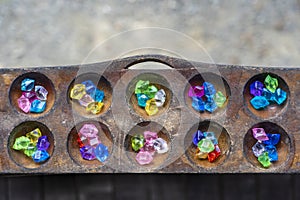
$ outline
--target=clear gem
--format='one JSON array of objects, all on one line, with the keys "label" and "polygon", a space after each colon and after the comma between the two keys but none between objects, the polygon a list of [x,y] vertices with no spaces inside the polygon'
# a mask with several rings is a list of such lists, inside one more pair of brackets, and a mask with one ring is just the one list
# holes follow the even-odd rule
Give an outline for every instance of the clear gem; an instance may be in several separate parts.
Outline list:
[{"label": "clear gem", "polygon": [[267,145],[274,145],[274,146],[278,144],[280,140],[280,134],[268,134],[267,132],[267,137],[270,139],[268,140],[263,141],[264,144]]},{"label": "clear gem", "polygon": [[91,96],[94,100],[94,101],[99,102],[103,102],[103,100],[105,96],[104,91],[97,89],[95,91]]},{"label": "clear gem", "polygon": [[140,151],[136,156],[136,160],[140,165],[144,165],[149,164],[152,162],[153,158],[151,154],[152,153],[150,153],[146,151]]},{"label": "clear gem", "polygon": [[18,150],[23,150],[27,149],[31,141],[30,140],[30,139],[24,136],[22,136],[17,138],[16,137],[13,147],[13,149]]},{"label": "clear gem", "polygon": [[258,161],[264,166],[262,167],[268,168],[271,164],[270,159],[268,155],[268,152],[264,152],[263,154],[258,157]]},{"label": "clear gem", "polygon": [[33,90],[35,81],[34,79],[26,78],[22,80],[21,85],[21,91],[29,91]]},{"label": "clear gem", "polygon": [[28,113],[30,110],[31,104],[29,100],[29,99],[22,95],[18,100],[18,106],[23,112]]},{"label": "clear gem", "polygon": [[269,75],[268,74],[264,81],[264,83],[267,89],[273,93],[275,92],[278,86],[278,81],[277,79],[272,77]]},{"label": "clear gem", "polygon": [[132,136],[131,141],[131,145],[133,150],[136,151],[140,150],[144,145],[144,137],[141,135],[134,135],[136,136]]},{"label": "clear gem", "polygon": [[218,140],[215,135],[214,132],[205,132],[203,133],[205,137],[205,138],[211,140],[215,146],[216,145],[218,144]]},{"label": "clear gem", "polygon": [[166,98],[166,94],[164,90],[162,89],[161,89],[155,94],[154,98],[156,102],[156,105],[159,107],[163,106],[165,102]]},{"label": "clear gem", "polygon": [[258,142],[252,147],[252,151],[255,156],[258,157],[264,153],[266,149],[265,150],[265,145],[259,142]]},{"label": "clear gem", "polygon": [[109,156],[109,152],[107,147],[103,144],[101,143],[99,144],[98,144],[94,150],[95,155],[97,159],[101,162],[105,162]]},{"label": "clear gem", "polygon": [[215,88],[213,84],[208,82],[204,82],[203,84],[204,90],[205,95],[208,96],[213,96],[217,93],[216,92]]},{"label": "clear gem", "polygon": [[188,92],[188,96],[191,97],[200,97],[204,96],[204,87],[200,86],[191,86]]},{"label": "clear gem", "polygon": [[147,81],[139,80],[136,85],[135,90],[135,94],[143,93],[143,91],[147,89],[149,85],[149,81]]},{"label": "clear gem", "polygon": [[204,134],[199,130],[197,130],[193,135],[193,144],[197,146],[200,141],[204,138]]},{"label": "clear gem", "polygon": [[94,147],[101,143],[101,142],[98,137],[97,135],[96,137],[92,137],[88,138],[89,144],[89,145]]},{"label": "clear gem", "polygon": [[86,94],[86,90],[85,85],[81,84],[75,84],[71,90],[70,94],[70,98],[79,100],[80,99]]},{"label": "clear gem", "polygon": [[38,138],[37,146],[36,144],[38,150],[47,150],[49,148],[50,144],[50,142],[48,140],[47,136],[42,136]]},{"label": "clear gem", "polygon": [[251,105],[257,110],[260,109],[267,107],[269,104],[268,100],[263,96],[256,96],[250,100]]},{"label": "clear gem", "polygon": [[201,152],[208,153],[212,152],[215,148],[215,147],[212,141],[208,139],[204,138],[206,139],[202,139],[198,144],[198,148],[199,148]]},{"label": "clear gem", "polygon": [[262,141],[269,140],[268,136],[266,134],[264,129],[262,128],[254,128],[252,129],[253,137],[259,141]]},{"label": "clear gem", "polygon": [[48,91],[42,86],[38,85],[36,86],[35,87],[35,92],[38,99],[43,100],[47,100]]},{"label": "clear gem", "polygon": [[221,91],[218,91],[214,97],[214,100],[217,106],[219,107],[223,107],[225,102],[226,102],[227,99]]},{"label": "clear gem", "polygon": [[97,127],[93,124],[84,124],[80,130],[79,129],[79,133],[87,138],[97,137],[98,133],[98,131]]},{"label": "clear gem", "polygon": [[84,146],[80,148],[80,152],[83,159],[88,160],[92,160],[96,159],[95,153],[94,152],[94,148],[90,146]]},{"label": "clear gem", "polygon": [[145,107],[146,106],[146,102],[150,99],[147,97],[147,95],[140,93],[136,94],[136,96],[138,101],[138,105],[141,107]]},{"label": "clear gem", "polygon": [[154,140],[153,143],[154,148],[156,151],[156,152],[160,154],[168,152],[169,149],[168,146],[167,142],[163,139],[162,138],[158,138]]},{"label": "clear gem", "polygon": [[87,80],[81,83],[81,84],[85,86],[85,89],[86,93],[90,94],[88,95],[94,94],[95,91],[97,87],[95,85],[91,80]]},{"label": "clear gem", "polygon": [[86,111],[91,112],[92,114],[96,114],[95,115],[100,113],[104,105],[102,102],[92,102],[88,104],[86,108]]},{"label": "clear gem", "polygon": [[211,163],[215,161],[221,154],[221,151],[218,145],[215,145],[215,148],[212,152],[208,153],[208,159],[210,163],[211,161]]},{"label": "clear gem", "polygon": [[144,136],[144,138],[147,142],[149,140],[153,140],[158,138],[158,136],[156,132],[145,131],[143,134]]},{"label": "clear gem", "polygon": [[272,145],[268,145],[265,147],[266,151],[267,153],[268,151],[268,155],[269,157],[271,162],[279,160],[278,159],[278,155],[276,147]]},{"label": "clear gem", "polygon": [[280,105],[285,101],[287,97],[287,93],[281,89],[279,87],[274,94],[273,96],[273,100],[279,105]]},{"label": "clear gem", "polygon": [[250,94],[252,94],[254,96],[262,96],[264,85],[263,83],[259,81],[257,81],[253,82],[250,86]]},{"label": "clear gem", "polygon": [[27,133],[26,136],[26,137],[30,139],[30,140],[33,144],[37,144],[38,140],[42,135],[42,134],[39,128],[37,128],[32,131]]},{"label": "clear gem", "polygon": [[158,111],[158,107],[157,107],[155,99],[149,99],[146,103],[145,110],[146,112],[149,116],[157,114],[159,110]]},{"label": "clear gem", "polygon": [[42,100],[37,99],[35,100],[31,103],[30,112],[37,113],[41,113],[45,111],[46,107],[46,101],[42,101]]},{"label": "clear gem", "polygon": [[46,161],[50,156],[49,155],[47,151],[43,150],[39,150],[35,151],[32,155],[32,158],[34,162],[39,163]]},{"label": "clear gem", "polygon": [[79,104],[85,107],[89,106],[87,105],[89,104],[93,102],[94,102],[94,100],[90,95],[86,94],[78,101],[79,103]]},{"label": "clear gem", "polygon": [[203,112],[205,109],[205,102],[201,99],[203,98],[197,97],[192,97],[192,106],[196,111]]},{"label": "clear gem", "polygon": [[151,99],[155,97],[155,95],[158,91],[157,87],[153,86],[155,85],[151,85],[147,87],[147,88],[143,93],[149,97]]}]

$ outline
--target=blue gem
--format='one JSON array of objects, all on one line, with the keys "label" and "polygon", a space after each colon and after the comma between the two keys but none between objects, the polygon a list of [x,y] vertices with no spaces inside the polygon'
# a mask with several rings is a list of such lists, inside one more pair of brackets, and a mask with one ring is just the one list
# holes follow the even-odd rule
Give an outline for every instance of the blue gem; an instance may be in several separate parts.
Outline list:
[{"label": "blue gem", "polygon": [[218,108],[216,103],[213,101],[206,101],[206,102],[204,107],[206,111],[207,109],[207,111],[212,113],[213,112]]},{"label": "blue gem", "polygon": [[46,106],[46,101],[42,101],[42,100],[37,99],[35,100],[31,103],[30,112],[37,113],[41,113],[45,110]]},{"label": "blue gem", "polygon": [[194,133],[193,138],[193,144],[197,146],[200,141],[204,138],[204,134],[199,130],[198,130]]},{"label": "blue gem", "polygon": [[43,162],[45,161],[50,157],[47,151],[43,150],[38,150],[34,152],[32,156],[33,161],[37,163]]},{"label": "blue gem", "polygon": [[140,93],[136,94],[138,101],[138,105],[141,107],[145,107],[146,105],[147,100],[149,100],[148,96],[144,94]]},{"label": "blue gem", "polygon": [[280,134],[268,134],[267,132],[267,135],[269,139],[269,140],[264,141],[262,142],[266,145],[272,145],[274,146],[278,144],[280,140]]},{"label": "blue gem", "polygon": [[94,83],[90,80],[87,80],[81,83],[81,84],[85,85],[86,91],[87,94],[91,95],[95,93],[96,87]]},{"label": "blue gem", "polygon": [[273,93],[268,90],[269,89],[263,88],[262,92],[262,96],[263,96],[269,101],[273,101],[273,99],[274,93]]},{"label": "blue gem", "polygon": [[91,96],[94,100],[96,102],[102,102],[104,98],[104,96],[105,96],[103,91],[98,89],[95,89],[93,93],[92,92]]},{"label": "blue gem", "polygon": [[286,100],[287,96],[286,92],[279,88],[278,87],[276,91],[273,95],[273,100],[279,105],[281,104]]},{"label": "blue gem", "polygon": [[257,110],[260,109],[264,108],[269,105],[269,103],[267,99],[263,96],[256,96],[250,100],[251,105]]},{"label": "blue gem", "polygon": [[34,79],[26,78],[22,80],[21,85],[21,91],[31,91],[34,87],[35,80]]},{"label": "blue gem", "polygon": [[278,155],[276,147],[272,145],[267,145],[265,148],[268,153],[270,160],[271,161],[277,161],[278,159]]},{"label": "blue gem", "polygon": [[205,95],[208,96],[212,96],[216,94],[216,91],[213,84],[208,82],[204,82],[203,84],[204,90]]},{"label": "blue gem", "polygon": [[95,155],[97,159],[101,162],[105,162],[109,156],[108,148],[104,145],[101,142],[94,150]]},{"label": "blue gem", "polygon": [[218,140],[215,135],[214,132],[204,132],[204,134],[205,138],[211,140],[215,146],[216,145],[218,144]]},{"label": "blue gem", "polygon": [[192,106],[196,111],[200,111],[201,112],[205,110],[205,104],[201,97],[192,97]]}]

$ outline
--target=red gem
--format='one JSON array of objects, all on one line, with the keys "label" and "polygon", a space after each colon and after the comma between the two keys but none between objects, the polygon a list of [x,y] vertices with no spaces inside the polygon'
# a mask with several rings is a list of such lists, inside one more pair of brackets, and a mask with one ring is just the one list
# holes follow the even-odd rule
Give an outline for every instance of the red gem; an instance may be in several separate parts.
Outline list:
[{"label": "red gem", "polygon": [[84,145],[79,136],[78,135],[77,140],[78,144],[81,149]]},{"label": "red gem", "polygon": [[208,154],[208,158],[209,162],[213,162],[221,155],[221,151],[218,145],[215,145],[215,150],[209,153]]}]

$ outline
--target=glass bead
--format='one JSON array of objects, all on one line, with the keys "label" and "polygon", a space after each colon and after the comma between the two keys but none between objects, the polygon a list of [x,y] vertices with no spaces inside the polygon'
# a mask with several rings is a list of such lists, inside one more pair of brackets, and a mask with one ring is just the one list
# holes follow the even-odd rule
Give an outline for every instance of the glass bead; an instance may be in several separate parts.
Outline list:
[{"label": "glass bead", "polygon": [[88,161],[92,160],[95,160],[96,158],[94,151],[94,148],[90,146],[84,146],[80,148],[80,152],[83,159],[86,160],[90,160]]},{"label": "glass bead", "polygon": [[91,95],[94,100],[94,101],[99,102],[103,102],[103,100],[105,96],[104,91],[97,89],[96,89],[94,93]]},{"label": "glass bead", "polygon": [[204,106],[205,110],[211,113],[213,113],[218,107],[216,103],[214,102],[216,101],[206,101]]},{"label": "glass bead", "polygon": [[38,141],[36,146],[38,150],[47,150],[49,148],[50,144],[50,142],[48,140],[47,136],[42,136],[38,138]]},{"label": "glass bead", "polygon": [[279,88],[277,88],[277,89],[273,96],[273,100],[279,105],[280,105],[285,101],[287,97],[287,93],[281,89]]},{"label": "glass bead", "polygon": [[196,153],[195,154],[196,158],[203,160],[208,158],[208,153],[204,152],[201,152],[197,147]]},{"label": "glass bead", "polygon": [[214,132],[205,132],[203,133],[205,138],[208,139],[212,141],[214,145],[217,145],[218,144],[218,140],[215,135]]},{"label": "glass bead", "polygon": [[27,149],[24,150],[24,154],[27,156],[32,158],[32,156],[37,149],[37,148],[34,144],[30,143]]},{"label": "glass bead", "polygon": [[215,161],[221,154],[221,151],[218,145],[215,145],[215,148],[212,152],[208,153],[208,159],[210,163],[211,161],[211,163]]},{"label": "glass bead", "polygon": [[274,93],[270,92],[268,89],[264,88],[263,87],[262,96],[264,97],[269,101],[273,101],[274,97],[273,99]]},{"label": "glass bead", "polygon": [[150,140],[154,140],[158,138],[158,136],[156,132],[146,131],[142,134],[144,135],[144,139],[147,141]]},{"label": "glass bead", "polygon": [[87,138],[93,137],[97,137],[98,135],[98,131],[97,127],[93,124],[89,123],[87,123],[83,125],[79,131],[79,133]]},{"label": "glass bead", "polygon": [[162,154],[168,152],[169,149],[168,146],[167,142],[163,139],[162,138],[158,138],[154,140],[153,143],[154,148],[158,154]]},{"label": "glass bead", "polygon": [[89,146],[90,146],[94,147],[101,143],[101,142],[98,137],[98,136],[94,137],[90,137],[88,138]]},{"label": "glass bead", "polygon": [[278,155],[276,147],[272,145],[266,145],[265,150],[266,148],[266,152],[268,152],[268,156],[269,156],[271,162],[279,160],[278,159]]}]

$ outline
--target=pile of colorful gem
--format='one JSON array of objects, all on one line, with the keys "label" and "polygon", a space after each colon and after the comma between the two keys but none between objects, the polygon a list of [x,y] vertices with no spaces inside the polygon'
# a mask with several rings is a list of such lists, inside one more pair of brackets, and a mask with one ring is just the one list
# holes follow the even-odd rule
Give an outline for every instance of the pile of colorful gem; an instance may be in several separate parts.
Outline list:
[{"label": "pile of colorful gem", "polygon": [[135,152],[138,152],[136,156],[136,160],[140,165],[144,165],[149,164],[153,161],[153,157],[154,157],[156,153],[161,154],[168,152],[169,149],[166,141],[158,136],[156,132],[145,131],[142,135],[136,135],[132,136],[131,140],[131,144],[132,148]]},{"label": "pile of colorful gem", "polygon": [[45,110],[48,92],[43,86],[39,85],[35,85],[35,79],[26,78],[22,80],[21,84],[21,88],[22,94],[20,98],[18,98],[18,107],[25,113],[30,113],[28,112],[35,113],[41,113]]},{"label": "pile of colorful gem", "polygon": [[272,164],[270,163],[278,160],[278,155],[277,150],[275,146],[279,143],[280,139],[280,134],[275,134],[265,133],[265,130],[262,128],[253,128],[252,130],[253,136],[257,141],[255,145],[252,147],[252,151],[255,156],[262,165],[263,167],[267,168]]},{"label": "pile of colorful gem", "polygon": [[214,132],[202,132],[199,130],[198,130],[194,133],[193,138],[193,143],[196,147],[197,149],[195,153],[195,156],[199,159],[204,159],[202,160],[208,159],[209,162],[213,162],[221,155],[221,151],[218,145],[218,140],[216,137]]},{"label": "pile of colorful gem", "polygon": [[70,98],[77,100],[78,100],[78,103],[86,109],[86,111],[95,115],[100,113],[103,107],[104,103],[103,104],[104,95],[104,91],[98,89],[96,85],[90,80],[86,80],[80,84],[75,84],[71,90],[70,94]]},{"label": "pile of colorful gem", "polygon": [[135,93],[138,101],[138,105],[143,108],[144,108],[146,112],[149,116],[157,114],[159,110],[159,107],[161,107],[164,105],[166,98],[166,94],[164,90],[163,89],[157,90],[159,89],[155,86],[150,84],[149,80],[143,81],[145,80],[139,80],[136,85],[135,88]]},{"label": "pile of colorful gem", "polygon": [[262,82],[258,81],[254,81],[250,86],[250,94],[254,96],[250,101],[251,105],[257,110],[265,108],[272,103],[276,102],[279,106],[280,105],[285,101],[287,97],[287,93],[283,90],[280,88],[278,88],[278,79],[274,78],[269,75],[267,75],[264,81],[264,85]]},{"label": "pile of colorful gem", "polygon": [[42,134],[39,128],[37,128],[27,133],[26,136],[23,136],[16,138],[13,147],[13,149],[21,151],[27,156],[31,158],[34,162],[39,163],[46,161],[50,156],[47,150],[49,148],[50,144],[48,140],[47,136],[42,136]]},{"label": "pile of colorful gem", "polygon": [[80,149],[80,153],[83,159],[88,160],[93,160],[97,159],[101,162],[102,162],[106,161],[109,156],[108,148],[102,143],[101,142],[98,136],[98,131],[97,127],[93,124],[84,124],[78,133],[78,136],[77,141]]},{"label": "pile of colorful gem", "polygon": [[221,91],[216,92],[216,90],[213,84],[208,82],[204,82],[202,86],[201,85],[191,86],[188,92],[188,96],[192,98],[192,106],[196,111],[200,112],[204,112],[205,110],[211,113],[215,111],[219,107],[223,107],[227,99]]}]

